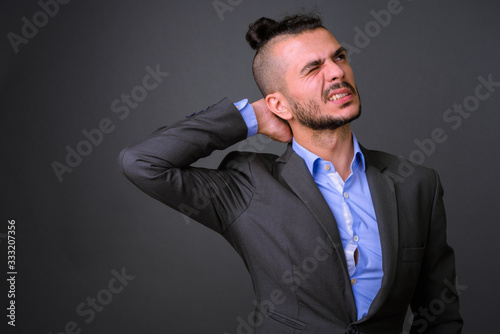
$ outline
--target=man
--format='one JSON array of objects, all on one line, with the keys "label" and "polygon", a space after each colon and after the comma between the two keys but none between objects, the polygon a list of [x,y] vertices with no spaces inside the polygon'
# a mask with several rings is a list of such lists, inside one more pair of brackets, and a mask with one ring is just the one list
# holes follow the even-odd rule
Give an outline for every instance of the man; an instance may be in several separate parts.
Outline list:
[{"label": "man", "polygon": [[[226,99],[171,126],[160,128],[141,143],[122,152],[120,160],[124,174],[143,191],[171,207],[184,213],[222,235],[241,256],[251,276],[257,299],[260,318],[255,321],[255,333],[400,333],[409,304],[415,314],[412,331],[422,333],[461,333],[462,322],[458,310],[453,251],[446,243],[446,221],[439,178],[434,171],[420,166],[413,166],[414,172],[402,181],[397,172],[402,160],[390,154],[364,149],[351,132],[349,123],[360,115],[361,105],[352,70],[346,57],[346,52],[316,16],[293,16],[278,22],[263,17],[250,26],[247,36],[248,43],[257,51],[253,65],[254,77],[265,98],[250,104],[245,99],[235,104]],[[190,164],[218,149],[223,149],[259,132],[281,142],[291,142],[283,156],[237,152],[230,153],[217,169],[193,168]],[[190,206],[195,196],[202,196],[204,204],[194,208]],[[440,311],[430,315],[428,309],[438,299]]]}]

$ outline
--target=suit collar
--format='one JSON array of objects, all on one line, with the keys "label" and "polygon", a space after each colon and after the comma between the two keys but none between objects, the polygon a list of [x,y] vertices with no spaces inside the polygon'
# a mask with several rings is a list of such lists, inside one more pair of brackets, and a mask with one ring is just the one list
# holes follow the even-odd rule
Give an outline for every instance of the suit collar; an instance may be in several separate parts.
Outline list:
[{"label": "suit collar", "polygon": [[292,148],[292,143],[288,143],[287,148],[283,154],[275,161],[283,163],[289,162],[288,161],[294,152]]}]

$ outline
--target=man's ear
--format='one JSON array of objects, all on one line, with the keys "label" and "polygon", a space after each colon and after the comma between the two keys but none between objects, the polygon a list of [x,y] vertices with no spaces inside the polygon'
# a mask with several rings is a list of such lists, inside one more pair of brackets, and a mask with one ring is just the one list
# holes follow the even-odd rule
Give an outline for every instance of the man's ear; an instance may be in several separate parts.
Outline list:
[{"label": "man's ear", "polygon": [[288,101],[283,94],[279,92],[268,94],[265,98],[267,106],[276,116],[285,120],[289,120],[293,118],[293,114],[291,112]]}]

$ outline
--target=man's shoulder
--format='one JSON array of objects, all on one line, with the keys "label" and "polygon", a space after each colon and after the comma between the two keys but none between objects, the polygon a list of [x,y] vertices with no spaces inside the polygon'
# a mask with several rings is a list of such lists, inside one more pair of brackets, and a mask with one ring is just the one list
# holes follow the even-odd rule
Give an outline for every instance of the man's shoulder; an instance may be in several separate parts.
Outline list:
[{"label": "man's shoulder", "polygon": [[435,182],[437,174],[435,170],[431,168],[415,163],[399,155],[399,156],[383,151],[375,150],[371,150],[363,148],[363,154],[364,154],[367,166],[371,165],[376,167],[393,180],[398,183],[403,183],[407,181],[418,181],[416,182],[426,181]]}]

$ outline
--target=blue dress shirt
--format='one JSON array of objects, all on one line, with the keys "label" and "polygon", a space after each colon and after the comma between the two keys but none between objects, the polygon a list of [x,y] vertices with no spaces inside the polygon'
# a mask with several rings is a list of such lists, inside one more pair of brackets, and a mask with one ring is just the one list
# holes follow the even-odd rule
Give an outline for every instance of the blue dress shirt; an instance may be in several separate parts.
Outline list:
[{"label": "blue dress shirt", "polygon": [[[345,255],[353,293],[356,305],[358,320],[367,314],[369,308],[380,288],[383,275],[382,262],[382,252],[378,227],[365,171],[365,161],[356,138],[353,133],[354,157],[351,163],[351,173],[344,182],[331,162],[326,161],[303,147],[293,139],[292,148],[304,161],[330,208],[337,223]],[[248,136],[256,135],[258,127],[253,107],[245,99],[234,104],[240,111],[248,127]],[[358,263],[356,265],[354,255],[357,248],[359,255]]]},{"label": "blue dress shirt", "polygon": [[247,137],[250,137],[256,134],[257,134],[258,129],[258,125],[254,110],[250,103],[248,103],[248,99],[244,99],[234,104],[236,107],[240,112],[248,128]]}]

